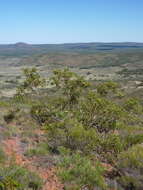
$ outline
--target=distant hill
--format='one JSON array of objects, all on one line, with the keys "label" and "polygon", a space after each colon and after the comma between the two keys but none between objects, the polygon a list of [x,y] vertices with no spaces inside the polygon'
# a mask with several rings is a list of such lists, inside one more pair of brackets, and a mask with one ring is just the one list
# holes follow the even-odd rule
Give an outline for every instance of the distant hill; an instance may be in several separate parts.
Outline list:
[{"label": "distant hill", "polygon": [[32,45],[25,43],[21,42],[17,42],[19,43],[14,44],[15,47],[24,48],[31,46],[32,46]]},{"label": "distant hill", "polygon": [[118,43],[99,43],[101,42],[95,43],[76,43],[58,44],[29,44],[21,42],[19,42],[15,44],[0,45],[0,56],[25,56],[29,55],[46,53],[53,52],[81,52],[86,53],[105,52],[123,51],[134,50],[143,50],[143,43],[130,42]]}]

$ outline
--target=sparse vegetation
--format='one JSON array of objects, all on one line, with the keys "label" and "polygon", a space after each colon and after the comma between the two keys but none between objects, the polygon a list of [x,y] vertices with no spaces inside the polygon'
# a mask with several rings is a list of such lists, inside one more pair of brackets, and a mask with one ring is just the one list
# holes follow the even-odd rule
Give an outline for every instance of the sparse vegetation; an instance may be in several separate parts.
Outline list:
[{"label": "sparse vegetation", "polygon": [[[0,128],[2,131],[2,138],[1,142],[12,142],[11,147],[7,149],[3,144],[4,150],[0,151],[1,158],[0,163],[5,164],[0,169],[2,178],[6,172],[11,173],[12,170],[13,175],[8,175],[0,181],[0,189],[20,190],[29,189],[40,190],[43,184],[40,178],[42,176],[46,181],[47,171],[54,169],[54,174],[63,185],[63,189],[72,190],[84,190],[82,189],[93,190],[96,188],[103,190],[111,190],[110,183],[113,180],[123,190],[129,189],[138,190],[142,185],[142,154],[143,132],[142,123],[143,125],[143,110],[142,99],[134,97],[124,91],[121,83],[111,81],[89,81],[73,72],[68,69],[60,70],[55,70],[52,75],[48,80],[40,75],[37,69],[33,68],[28,68],[23,71],[24,76],[24,80],[18,85],[16,95],[12,98],[0,101],[0,108],[3,113],[1,118],[1,122],[5,127]],[[14,166],[9,160],[5,161],[5,159],[4,149],[7,155],[16,161]],[[47,81],[51,88],[47,88],[45,81]],[[36,169],[39,173],[39,176],[35,175]],[[28,166],[32,164],[32,169]]]},{"label": "sparse vegetation", "polygon": [[21,190],[25,189],[40,190],[42,186],[42,180],[35,174],[29,171],[24,168],[20,167],[16,165],[12,165],[8,167],[0,167],[0,175],[1,177],[0,182],[0,186],[1,190]]}]

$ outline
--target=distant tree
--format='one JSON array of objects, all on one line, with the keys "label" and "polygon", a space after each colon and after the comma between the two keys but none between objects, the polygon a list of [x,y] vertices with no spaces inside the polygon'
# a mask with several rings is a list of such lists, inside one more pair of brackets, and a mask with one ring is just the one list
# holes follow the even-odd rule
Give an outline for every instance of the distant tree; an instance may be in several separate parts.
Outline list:
[{"label": "distant tree", "polygon": [[54,71],[54,76],[52,78],[52,84],[54,84],[57,88],[61,90],[64,96],[65,95],[67,97],[69,105],[73,105],[77,103],[79,98],[85,88],[86,89],[89,85],[89,84],[83,77],[79,76],[76,74],[72,72],[67,69],[63,69],[65,70],[58,70]]},{"label": "distant tree", "polygon": [[36,93],[37,95],[38,91],[38,88],[43,87],[45,83],[45,79],[42,78],[38,72],[36,68],[30,68],[32,69],[27,68],[23,70],[23,73],[25,77],[25,79],[22,84],[18,87],[17,92],[17,94],[15,95],[20,96],[25,96],[27,94],[31,94],[29,93],[33,94]]},{"label": "distant tree", "polygon": [[138,114],[136,113],[142,113],[143,109],[141,104],[139,100],[135,98],[129,98],[124,102],[124,106],[125,110],[126,110],[129,112]]},{"label": "distant tree", "polygon": [[104,82],[98,85],[97,86],[97,91],[101,96],[105,96],[109,94],[108,93],[112,92],[113,93],[117,93],[118,87],[119,89],[119,84],[115,82],[111,81],[107,81],[109,82]]}]

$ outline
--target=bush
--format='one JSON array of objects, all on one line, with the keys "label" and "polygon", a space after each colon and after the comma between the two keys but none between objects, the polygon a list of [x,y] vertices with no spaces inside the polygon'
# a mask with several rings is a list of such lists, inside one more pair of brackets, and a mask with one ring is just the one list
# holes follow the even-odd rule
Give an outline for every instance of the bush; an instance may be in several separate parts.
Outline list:
[{"label": "bush", "polygon": [[67,69],[63,69],[65,70],[55,70],[54,72],[54,76],[52,78],[52,84],[56,86],[58,89],[62,90],[62,94],[67,97],[68,101],[68,104],[70,107],[78,103],[78,100],[81,95],[84,89],[85,90],[89,85],[89,84],[84,78],[79,76],[76,74],[72,72]]},{"label": "bush", "polygon": [[49,153],[49,149],[48,144],[43,143],[39,144],[36,148],[29,149],[25,152],[25,156],[31,157],[34,156],[43,156],[48,154]]},{"label": "bush", "polygon": [[25,77],[25,79],[21,85],[17,88],[17,92],[15,96],[17,100],[21,100],[28,94],[39,94],[39,88],[43,87],[45,84],[45,79],[43,79],[37,71],[37,70],[35,67],[30,69],[28,68],[24,69],[23,72],[23,73]]},{"label": "bush", "polygon": [[109,82],[105,82],[101,84],[97,85],[97,92],[102,96],[106,96],[108,93],[113,92],[111,93],[116,93],[119,87],[118,83],[113,82],[111,81],[107,81]]},{"label": "bush", "polygon": [[143,185],[143,180],[142,182],[143,174],[142,172],[143,168],[143,145],[136,145],[130,148],[126,151],[121,153],[118,157],[118,168],[121,173],[121,177],[119,178],[118,179],[119,183],[126,189],[131,189],[135,190],[142,189]]},{"label": "bush", "polygon": [[16,115],[19,111],[19,109],[11,109],[13,110],[9,110],[9,111],[5,116],[4,114],[4,118],[5,122],[9,123],[13,121],[16,117]]},{"label": "bush", "polygon": [[59,167],[58,171],[58,175],[64,184],[66,190],[80,190],[84,187],[88,188],[88,189],[92,190],[97,187],[97,188],[101,188],[102,190],[106,188],[106,184],[103,177],[104,171],[104,169],[98,161],[97,161],[93,163],[88,158],[84,157],[77,153],[70,155],[62,155],[60,161],[58,165]]},{"label": "bush", "polygon": [[119,159],[118,164],[120,168],[125,168],[127,167],[135,169],[136,168],[143,168],[143,145],[138,144],[140,145],[136,145],[132,147],[131,147],[126,151],[121,153],[118,158]]},{"label": "bush", "polygon": [[135,98],[131,98],[127,99],[124,103],[124,108],[129,112],[137,113],[141,113],[143,110],[142,105],[141,105],[139,100]]},{"label": "bush", "polygon": [[125,115],[124,111],[121,106],[118,105],[114,103],[112,103],[106,99],[94,93],[90,93],[85,97],[84,101],[81,102],[79,111],[78,113],[78,117],[81,122],[86,126],[89,128],[95,128],[101,133],[106,132],[106,133],[116,129],[117,127],[117,122],[119,122]]},{"label": "bush", "polygon": [[0,148],[0,163],[3,163],[5,161],[6,157],[6,156],[2,148]]},{"label": "bush", "polygon": [[114,162],[114,161],[119,153],[123,150],[124,147],[121,140],[120,136],[117,134],[106,134],[108,135],[103,135],[101,139],[100,140],[100,147],[98,149],[99,152],[97,153],[100,153],[106,162],[110,162],[110,163]]},{"label": "bush", "polygon": [[138,144],[143,143],[143,134],[129,134],[123,137],[124,144],[126,149],[127,148],[128,148],[134,145]]},{"label": "bush", "polygon": [[84,153],[91,152],[95,149],[98,144],[99,140],[98,136],[95,130],[94,129],[88,130],[85,129],[84,126],[75,120],[69,119],[65,119],[64,121],[58,122],[53,123],[46,126],[48,139],[49,146],[56,150],[58,147],[63,146],[70,149],[74,151],[77,150],[83,151]]},{"label": "bush", "polygon": [[2,190],[8,189],[11,190],[15,189],[20,190],[32,188],[34,190],[40,190],[42,186],[42,180],[34,173],[30,172],[26,169],[16,165],[12,165],[8,167],[0,167],[0,171],[1,181],[0,179]]},{"label": "bush", "polygon": [[31,109],[31,116],[41,125],[49,121],[50,118],[51,120],[52,115],[53,115],[47,106],[43,105],[34,105]]}]

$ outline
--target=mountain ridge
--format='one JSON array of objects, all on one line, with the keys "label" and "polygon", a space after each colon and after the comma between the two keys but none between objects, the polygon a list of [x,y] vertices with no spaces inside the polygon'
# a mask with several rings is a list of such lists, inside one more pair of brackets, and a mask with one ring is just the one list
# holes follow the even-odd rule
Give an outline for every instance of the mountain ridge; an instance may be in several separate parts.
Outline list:
[{"label": "mountain ridge", "polygon": [[115,42],[105,43],[101,42],[77,43],[73,43],[53,44],[30,44],[23,42],[17,42],[19,43],[11,44],[0,44],[0,56],[25,56],[38,54],[42,54],[54,52],[72,52],[76,53],[80,52],[85,53],[89,53],[104,52],[108,51],[112,52],[116,51],[135,50],[143,50],[143,43],[133,42]]}]

